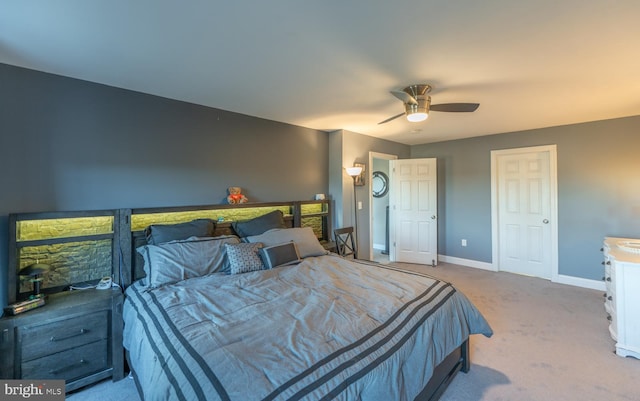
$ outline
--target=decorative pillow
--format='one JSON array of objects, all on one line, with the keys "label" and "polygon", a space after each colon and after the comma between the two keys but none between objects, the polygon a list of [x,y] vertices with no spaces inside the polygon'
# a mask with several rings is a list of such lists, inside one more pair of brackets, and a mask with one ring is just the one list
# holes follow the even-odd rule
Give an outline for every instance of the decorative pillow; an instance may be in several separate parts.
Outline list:
[{"label": "decorative pillow", "polygon": [[222,236],[207,238],[191,238],[187,240],[175,241],[158,245],[145,245],[136,249],[144,258],[144,268],[146,275],[147,284],[152,288],[190,278],[207,275],[219,271],[224,271],[227,260],[224,245],[241,243],[237,236]]},{"label": "decorative pillow", "polygon": [[209,237],[213,236],[215,228],[215,222],[210,219],[197,219],[189,222],[174,224],[165,224],[151,225],[145,229],[145,234],[148,244],[157,245],[168,242],[178,240],[183,240],[192,237]]},{"label": "decorative pillow", "polygon": [[301,261],[297,248],[294,242],[289,242],[287,243],[261,248],[259,252],[266,269],[270,269],[281,266],[298,263]]},{"label": "decorative pillow", "polygon": [[262,249],[262,243],[238,243],[236,244],[226,244],[225,246],[230,265],[230,274],[236,274],[249,272],[258,270],[262,270],[264,266],[258,254],[261,247]]},{"label": "decorative pillow", "polygon": [[327,252],[321,244],[313,231],[310,227],[303,227],[302,228],[272,229],[260,235],[250,236],[245,239],[250,243],[261,243],[266,247],[282,244],[288,242],[295,242],[300,258],[305,258],[311,256],[318,256],[327,254]]},{"label": "decorative pillow", "polygon": [[261,234],[269,230],[277,228],[286,228],[283,212],[279,210],[275,210],[266,214],[249,220],[232,222],[232,227],[239,237],[246,237]]}]

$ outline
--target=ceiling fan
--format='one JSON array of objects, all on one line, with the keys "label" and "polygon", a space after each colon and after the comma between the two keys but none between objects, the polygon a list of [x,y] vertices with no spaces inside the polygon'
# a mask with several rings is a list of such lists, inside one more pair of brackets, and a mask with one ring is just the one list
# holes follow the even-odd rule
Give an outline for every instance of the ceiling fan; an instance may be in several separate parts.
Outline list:
[{"label": "ceiling fan", "polygon": [[405,112],[396,115],[378,123],[383,124],[402,116],[406,115],[408,121],[413,122],[418,122],[426,120],[430,111],[451,112],[473,112],[479,107],[479,103],[448,103],[431,105],[431,98],[428,94],[432,88],[429,84],[414,84],[404,88],[402,91],[391,91],[390,93],[402,101],[405,107]]}]

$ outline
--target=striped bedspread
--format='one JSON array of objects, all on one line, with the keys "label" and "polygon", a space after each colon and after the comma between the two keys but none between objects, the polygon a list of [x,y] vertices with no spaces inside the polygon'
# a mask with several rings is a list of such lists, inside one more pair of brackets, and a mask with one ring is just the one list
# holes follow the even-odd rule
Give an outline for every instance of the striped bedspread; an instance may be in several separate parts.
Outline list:
[{"label": "striped bedspread", "polygon": [[480,333],[489,336],[493,333],[486,321],[466,297],[449,284],[426,275],[403,271],[388,266],[348,261],[333,255],[308,258],[297,265],[235,275],[217,274],[192,279],[150,290],[136,284],[126,290],[124,344],[145,400],[341,400],[394,401],[413,400],[428,381],[435,366],[471,334]]}]

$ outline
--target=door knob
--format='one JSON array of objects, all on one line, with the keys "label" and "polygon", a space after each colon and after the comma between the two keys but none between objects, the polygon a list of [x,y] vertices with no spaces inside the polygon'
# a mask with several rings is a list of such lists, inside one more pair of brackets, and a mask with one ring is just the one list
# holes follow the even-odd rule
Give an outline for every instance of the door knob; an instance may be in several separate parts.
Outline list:
[{"label": "door knob", "polygon": [[431,219],[435,219],[434,220],[437,218],[435,217],[437,216],[433,215],[432,214]]},{"label": "door knob", "polygon": [[548,219],[544,219],[543,222],[544,224],[548,224],[549,222],[549,220]]}]

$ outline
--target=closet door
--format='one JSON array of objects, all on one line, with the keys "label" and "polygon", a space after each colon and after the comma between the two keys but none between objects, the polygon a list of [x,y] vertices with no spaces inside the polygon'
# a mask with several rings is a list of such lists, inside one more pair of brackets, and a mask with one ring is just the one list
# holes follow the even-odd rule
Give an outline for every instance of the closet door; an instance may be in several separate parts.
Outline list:
[{"label": "closet door", "polygon": [[498,255],[499,270],[548,279],[552,279],[552,256],[554,247],[552,232],[556,223],[553,211],[552,182],[550,163],[550,151],[543,149],[512,150],[499,153],[496,158],[497,171],[495,177],[497,185]]}]

